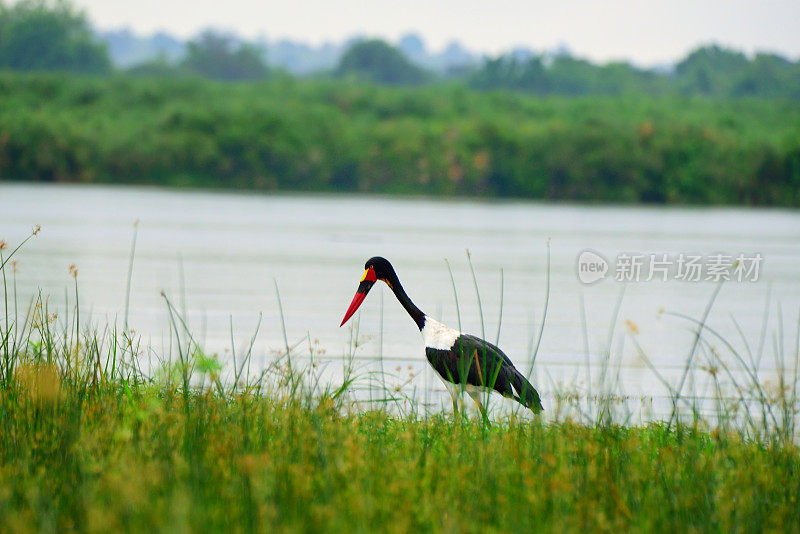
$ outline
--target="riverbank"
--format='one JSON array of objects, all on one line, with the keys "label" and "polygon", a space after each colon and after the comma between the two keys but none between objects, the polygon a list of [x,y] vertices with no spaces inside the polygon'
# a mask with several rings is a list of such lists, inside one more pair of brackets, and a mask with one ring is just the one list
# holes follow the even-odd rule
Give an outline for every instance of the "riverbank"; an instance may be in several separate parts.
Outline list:
[{"label": "riverbank", "polygon": [[[114,324],[87,326],[77,305],[55,311],[41,295],[23,315],[9,299],[14,278],[9,261],[17,248],[4,243],[0,261],[5,298],[0,323],[0,512],[2,527],[14,532],[189,530],[277,531],[513,531],[648,530],[791,530],[800,524],[800,452],[794,440],[798,413],[796,363],[779,392],[741,382],[740,399],[720,398],[715,426],[697,410],[683,420],[624,427],[614,422],[624,410],[611,398],[594,397],[592,410],[571,418],[561,405],[577,400],[564,395],[546,405],[547,419],[524,413],[484,420],[446,413],[422,416],[399,390],[384,387],[384,398],[363,404],[352,393],[359,383],[369,379],[348,356],[342,362],[320,356],[301,366],[289,346],[257,374],[247,374],[253,345],[225,361],[205,353],[166,294],[162,295],[174,336],[167,353],[147,345],[130,329]],[[344,367],[341,381],[320,381],[321,368],[332,363]],[[69,268],[75,280],[72,302],[78,302],[77,267]]]}]

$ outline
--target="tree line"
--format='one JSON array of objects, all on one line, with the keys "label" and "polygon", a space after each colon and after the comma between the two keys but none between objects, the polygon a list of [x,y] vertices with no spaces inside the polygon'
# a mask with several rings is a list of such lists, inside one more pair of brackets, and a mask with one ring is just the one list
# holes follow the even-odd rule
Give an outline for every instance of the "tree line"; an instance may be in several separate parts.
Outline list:
[{"label": "tree line", "polygon": [[[541,95],[563,95],[567,96],[653,94],[701,95],[730,98],[751,97],[800,99],[800,61],[794,62],[775,54],[762,53],[750,58],[738,51],[714,45],[697,48],[670,70],[641,69],[627,63],[596,64],[565,54],[552,56],[534,55],[524,58],[509,55],[487,58],[478,67],[462,69],[444,76],[435,74],[413,63],[398,49],[381,40],[366,40],[353,43],[333,70],[315,74],[318,79],[352,79],[380,84],[407,86],[457,82],[476,90],[506,90]],[[0,0],[0,68],[22,71],[66,71],[90,74],[107,75],[114,71],[106,46],[97,41],[85,16],[66,0],[24,0],[8,6]],[[269,69],[265,60],[266,51],[220,32],[206,31],[188,43],[185,57],[177,62],[157,58],[126,70],[130,75],[157,77],[197,76],[226,81],[261,80],[289,75]]]},{"label": "tree line", "polygon": [[508,89],[536,94],[582,95],[677,94],[732,98],[743,97],[758,97],[800,99],[800,62],[793,62],[774,54],[758,54],[750,59],[740,52],[714,45],[697,48],[675,65],[673,71],[663,72],[641,69],[626,63],[615,63],[597,65],[566,55],[547,58],[536,56],[521,60],[506,56],[486,60],[482,66],[467,75],[467,83],[475,89]]}]

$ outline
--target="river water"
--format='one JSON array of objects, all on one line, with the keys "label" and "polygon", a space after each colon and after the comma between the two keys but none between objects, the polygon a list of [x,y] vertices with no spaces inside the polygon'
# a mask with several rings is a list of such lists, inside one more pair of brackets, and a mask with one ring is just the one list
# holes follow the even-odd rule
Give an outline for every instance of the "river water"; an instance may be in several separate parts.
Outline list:
[{"label": "river water", "polygon": [[[235,349],[241,356],[262,316],[251,363],[253,370],[272,361],[285,345],[276,289],[280,292],[287,339],[298,359],[309,353],[309,343],[332,370],[351,352],[352,329],[338,326],[357,286],[366,259],[379,254],[391,260],[409,295],[423,311],[450,325],[496,342],[502,302],[499,344],[523,372],[528,372],[549,293],[546,319],[532,375],[548,409],[564,391],[598,394],[613,375],[621,382],[605,389],[632,397],[643,405],[666,392],[647,361],[671,384],[678,383],[695,338],[693,323],[670,312],[701,319],[721,278],[726,278],[708,314],[708,324],[737,350],[758,362],[760,379],[771,381],[781,359],[794,358],[800,293],[800,213],[795,211],[717,208],[634,207],[384,198],[371,196],[321,196],[248,194],[99,186],[0,184],[0,237],[14,247],[38,223],[43,229],[17,256],[17,298],[23,304],[41,288],[55,307],[73,297],[69,266],[77,266],[81,314],[96,326],[124,322],[127,278],[135,222],[138,230],[132,273],[128,323],[156,353],[167,354],[171,347],[168,315],[162,291],[171,299],[206,352],[215,353],[230,367],[231,327]],[[384,370],[380,378],[434,411],[445,403],[441,384],[425,363],[423,343],[414,325],[386,286],[378,285],[361,307],[355,361],[362,373]],[[733,367],[724,342],[718,340],[698,346],[695,359],[699,366],[715,351]],[[687,387],[700,398],[710,390],[701,368]],[[606,278],[587,285],[578,278],[580,268],[587,277],[606,261]],[[481,299],[480,309],[467,256],[468,249]],[[451,272],[458,297],[457,314]]]}]

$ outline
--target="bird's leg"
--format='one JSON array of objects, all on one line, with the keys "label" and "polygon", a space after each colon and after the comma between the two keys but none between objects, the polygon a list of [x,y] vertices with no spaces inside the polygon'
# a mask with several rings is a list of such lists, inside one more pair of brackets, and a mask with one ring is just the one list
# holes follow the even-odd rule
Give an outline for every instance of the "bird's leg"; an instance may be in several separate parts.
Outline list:
[{"label": "bird's leg", "polygon": [[477,405],[484,421],[488,421],[488,415],[486,410],[480,400],[480,394],[477,392],[469,392],[470,396]]},{"label": "bird's leg", "polygon": [[454,418],[458,416],[460,412],[458,402],[460,396],[457,386],[449,382],[445,382],[445,385],[448,392],[450,394],[453,405],[453,412]]}]

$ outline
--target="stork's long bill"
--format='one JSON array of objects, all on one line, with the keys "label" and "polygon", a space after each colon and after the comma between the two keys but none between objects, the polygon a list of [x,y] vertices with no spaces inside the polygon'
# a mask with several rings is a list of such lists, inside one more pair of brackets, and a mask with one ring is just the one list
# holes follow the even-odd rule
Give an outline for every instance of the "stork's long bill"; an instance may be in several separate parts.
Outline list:
[{"label": "stork's long bill", "polygon": [[360,281],[360,283],[349,307],[348,308],[340,325],[342,327],[357,310],[364,300],[367,294],[377,280],[376,274],[373,267],[369,267],[365,271]]}]

